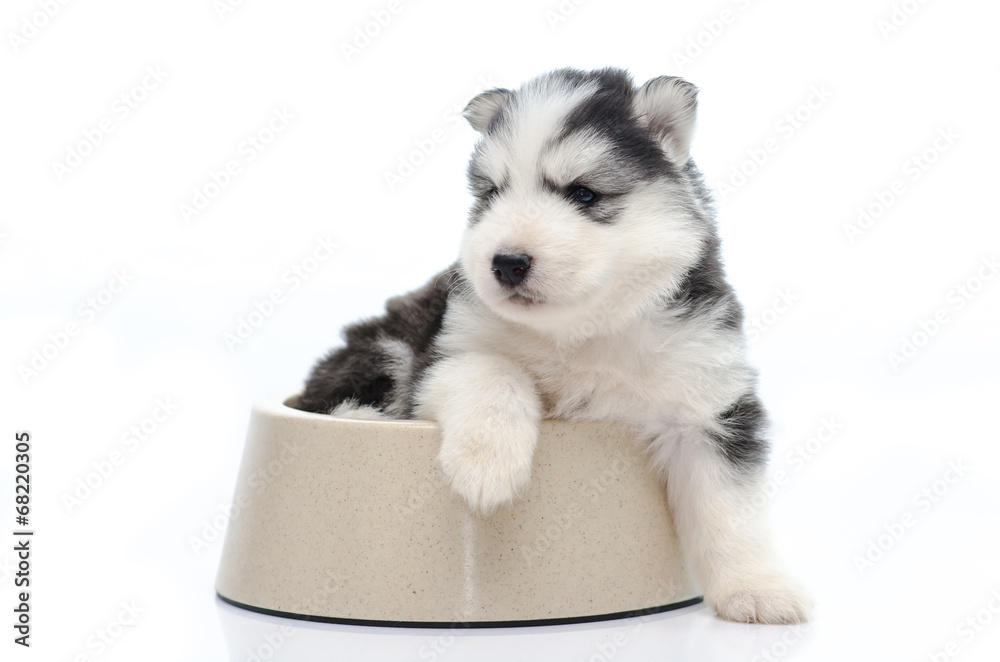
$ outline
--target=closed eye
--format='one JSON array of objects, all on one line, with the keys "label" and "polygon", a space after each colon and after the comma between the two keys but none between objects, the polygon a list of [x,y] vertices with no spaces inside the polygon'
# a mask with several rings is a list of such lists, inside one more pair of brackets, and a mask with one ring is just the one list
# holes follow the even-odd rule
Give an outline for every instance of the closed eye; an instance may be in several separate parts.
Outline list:
[{"label": "closed eye", "polygon": [[497,196],[500,191],[500,187],[494,183],[491,179],[477,175],[470,176],[470,186],[472,193],[476,196],[487,200],[491,200]]}]

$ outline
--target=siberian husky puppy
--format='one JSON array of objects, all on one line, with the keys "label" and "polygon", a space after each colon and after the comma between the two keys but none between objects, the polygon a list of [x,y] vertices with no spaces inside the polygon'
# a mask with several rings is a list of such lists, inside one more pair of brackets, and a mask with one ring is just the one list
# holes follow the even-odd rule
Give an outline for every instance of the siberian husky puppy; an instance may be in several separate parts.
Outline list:
[{"label": "siberian husky puppy", "polygon": [[658,77],[637,88],[624,70],[609,69],[587,72],[564,68],[533,79],[517,90],[493,89],[472,98],[463,115],[481,136],[467,170],[474,199],[458,262],[415,292],[388,300],[384,316],[347,326],[344,345],[315,365],[300,401],[303,409],[342,416],[430,419],[439,422],[442,438],[439,460],[449,484],[474,509],[486,515],[519,496],[528,484],[541,418],[626,421],[649,446],[653,469],[665,480],[674,520],[686,557],[701,581],[706,600],[722,618],[745,622],[794,623],[806,620],[811,603],[799,584],[782,573],[760,515],[745,516],[763,478],[769,447],[764,435],[765,413],[755,391],[755,373],[746,360],[742,309],[724,275],[711,198],[689,153],[696,113],[696,87],[677,77]]}]

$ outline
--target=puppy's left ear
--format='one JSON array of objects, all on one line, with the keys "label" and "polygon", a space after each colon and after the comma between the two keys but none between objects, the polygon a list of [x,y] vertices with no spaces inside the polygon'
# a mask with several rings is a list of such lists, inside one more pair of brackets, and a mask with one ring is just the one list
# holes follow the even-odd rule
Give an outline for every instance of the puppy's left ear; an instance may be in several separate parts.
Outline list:
[{"label": "puppy's left ear", "polygon": [[689,151],[694,129],[697,105],[697,88],[682,78],[662,76],[650,80],[637,91],[632,105],[638,117],[651,131],[670,160],[677,165],[684,165],[689,160]]},{"label": "puppy's left ear", "polygon": [[482,92],[471,100],[462,112],[463,117],[467,119],[473,128],[480,133],[484,133],[491,120],[499,111],[511,93],[508,89],[497,88]]}]

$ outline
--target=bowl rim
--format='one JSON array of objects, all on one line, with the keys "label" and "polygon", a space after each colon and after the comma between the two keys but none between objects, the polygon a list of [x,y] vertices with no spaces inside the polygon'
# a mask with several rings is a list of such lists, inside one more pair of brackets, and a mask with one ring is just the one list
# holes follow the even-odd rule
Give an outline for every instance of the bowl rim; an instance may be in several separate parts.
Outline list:
[{"label": "bowl rim", "polygon": [[[270,418],[290,420],[309,420],[326,425],[337,423],[341,425],[378,426],[417,431],[441,431],[436,421],[424,419],[369,419],[341,417],[298,409],[290,404],[301,396],[301,391],[283,391],[267,397],[258,398],[254,403],[252,409],[255,414],[265,415]],[[540,422],[541,428],[547,431],[558,431],[576,427],[589,427],[603,428],[624,426],[626,429],[631,427],[628,422],[619,420],[574,420],[543,417]]]},{"label": "bowl rim", "polygon": [[437,430],[439,426],[433,421],[418,419],[362,419],[341,417],[298,409],[291,404],[301,396],[301,391],[286,391],[256,400],[252,411],[275,418],[294,419],[333,422],[371,426],[383,426],[423,430]]}]

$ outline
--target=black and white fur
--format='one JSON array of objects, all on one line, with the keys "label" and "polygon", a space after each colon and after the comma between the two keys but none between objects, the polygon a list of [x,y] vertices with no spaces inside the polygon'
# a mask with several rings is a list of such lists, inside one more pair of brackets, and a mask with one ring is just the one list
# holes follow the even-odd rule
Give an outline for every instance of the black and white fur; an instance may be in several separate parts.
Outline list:
[{"label": "black and white fur", "polygon": [[346,327],[346,343],[315,366],[300,401],[303,409],[343,416],[418,418],[438,421],[443,436],[439,459],[451,487],[484,515],[518,497],[528,483],[541,418],[625,420],[649,443],[654,468],[665,479],[675,523],[686,554],[702,583],[706,600],[724,618],[745,622],[788,623],[805,621],[811,604],[799,584],[782,573],[761,520],[743,516],[760,483],[768,455],[763,408],[755,392],[755,373],[746,361],[742,310],[723,274],[711,200],[689,152],[696,112],[696,88],[678,77],[656,77],[637,89],[626,72],[613,69],[586,72],[564,68],[531,80],[518,90],[493,89],[474,98],[463,114],[482,136],[469,163],[469,183],[475,198],[458,262],[421,289],[388,302],[386,315]]}]

